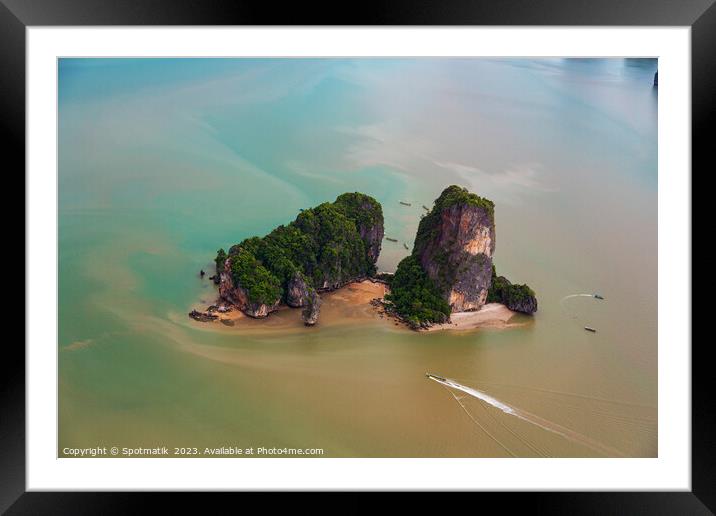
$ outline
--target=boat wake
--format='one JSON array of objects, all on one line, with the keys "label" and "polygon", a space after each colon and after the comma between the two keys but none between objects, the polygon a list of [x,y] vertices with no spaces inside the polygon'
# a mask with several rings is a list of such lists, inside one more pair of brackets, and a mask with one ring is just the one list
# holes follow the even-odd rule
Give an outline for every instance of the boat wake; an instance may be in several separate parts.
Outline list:
[{"label": "boat wake", "polygon": [[593,298],[595,294],[587,293],[581,293],[579,294],[574,294],[563,297],[560,301],[560,303],[562,303],[567,300],[572,298],[581,297],[586,297]]},{"label": "boat wake", "polygon": [[[583,297],[591,298],[599,300],[603,300],[604,299],[601,295],[597,294],[587,293],[581,293],[564,296],[560,301],[560,305],[564,313],[574,320],[579,322],[580,318],[574,313],[568,310],[565,304],[565,302],[571,299]],[[592,332],[596,332],[596,330],[589,326],[585,326],[582,324],[585,330]]]},{"label": "boat wake", "polygon": [[[484,392],[461,384],[454,380],[433,375],[427,374],[428,378],[450,389],[458,390],[482,401],[506,414],[513,416],[547,431],[558,435],[578,444],[585,446],[599,453],[609,457],[625,457],[620,451],[596,441],[584,435],[531,413],[504,403]],[[463,409],[468,412],[464,405],[460,403]],[[472,420],[477,423],[473,417],[468,413]]]},{"label": "boat wake", "polygon": [[584,293],[579,294],[575,294],[564,296],[560,301],[560,305],[565,313],[566,313],[573,319],[577,319],[576,315],[568,311],[566,307],[565,302],[570,299],[582,297],[593,298],[595,297],[594,294]]}]

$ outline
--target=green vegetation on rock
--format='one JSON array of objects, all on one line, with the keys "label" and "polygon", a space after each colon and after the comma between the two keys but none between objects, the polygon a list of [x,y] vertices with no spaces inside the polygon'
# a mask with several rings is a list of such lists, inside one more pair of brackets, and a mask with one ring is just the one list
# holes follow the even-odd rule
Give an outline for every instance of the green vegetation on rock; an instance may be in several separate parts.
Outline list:
[{"label": "green vegetation on rock", "polygon": [[231,255],[231,270],[232,278],[235,284],[240,284],[246,290],[248,298],[251,302],[264,304],[273,304],[281,296],[280,282],[277,277],[261,264],[250,251],[240,247],[235,254]]},{"label": "green vegetation on rock", "polygon": [[384,297],[412,328],[418,328],[423,322],[436,323],[441,323],[448,320],[450,313],[450,307],[442,298],[438,290],[418,262],[414,255],[405,258],[399,263],[396,273],[390,282],[391,292]]},{"label": "green vegetation on rock", "polygon": [[[373,198],[361,193],[347,193],[340,195],[334,203],[324,203],[301,212],[293,222],[278,227],[263,238],[251,237],[231,247],[228,254],[234,285],[239,285],[246,291],[251,303],[273,304],[285,299],[288,282],[298,274],[306,280],[309,287],[320,289],[337,287],[348,281],[373,274],[375,270],[375,263],[371,256],[377,256],[375,245],[379,247],[383,234],[383,217],[381,205]],[[226,258],[223,250],[219,250],[216,260],[218,272]],[[366,236],[375,233],[377,242],[373,242],[369,236],[361,237],[364,232]]]},{"label": "green vegetation on rock", "polygon": [[537,302],[535,293],[527,284],[512,284],[508,279],[503,276],[497,276],[496,270],[493,264],[492,271],[492,280],[490,288],[488,291],[487,303],[501,303],[505,305],[510,309],[526,313],[532,313],[537,310]]},{"label": "green vegetation on rock", "polygon": [[379,224],[382,226],[383,220],[382,208],[378,201],[371,197],[361,193],[356,192],[354,193],[345,193],[339,196],[333,204],[336,209],[339,209],[359,227],[372,227]]},{"label": "green vegetation on rock", "polygon": [[[302,211],[293,224],[305,237],[308,243],[308,255],[303,261],[297,258],[296,262],[305,264],[306,275],[313,279],[316,286],[322,288],[327,282],[328,286],[344,282],[348,278],[363,276],[373,273],[375,269],[374,264],[368,260],[366,247],[357,229],[356,220],[365,216],[358,211],[352,212],[344,206],[331,203],[324,203],[314,208]],[[380,215],[382,221],[382,209]]]}]

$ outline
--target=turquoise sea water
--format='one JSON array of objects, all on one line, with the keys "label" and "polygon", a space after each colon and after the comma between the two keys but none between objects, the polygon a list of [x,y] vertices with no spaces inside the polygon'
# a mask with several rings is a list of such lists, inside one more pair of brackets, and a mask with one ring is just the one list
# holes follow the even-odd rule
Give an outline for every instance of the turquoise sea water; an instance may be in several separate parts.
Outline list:
[{"label": "turquoise sea water", "polygon": [[[217,446],[221,445],[323,447],[327,456],[486,456],[551,454],[559,456],[594,455],[594,451],[509,419],[470,399],[466,411],[444,389],[422,377],[426,369],[467,381],[506,402],[576,430],[627,455],[656,456],[657,273],[657,91],[652,87],[655,59],[61,59],[59,63],[59,455],[66,446]],[[194,303],[214,300],[214,287],[196,276],[200,267],[212,274],[215,251],[293,219],[300,209],[327,201],[348,190],[374,195],[383,205],[387,235],[401,242],[384,242],[378,269],[393,270],[413,238],[422,211],[449,184],[460,184],[496,202],[497,270],[515,281],[529,283],[538,293],[539,313],[517,329],[423,334],[402,331],[381,321],[334,324],[262,335],[210,330],[191,324],[185,314]],[[603,304],[580,299],[559,303],[568,294],[597,291],[607,298]],[[481,422],[496,439],[489,438],[466,413]],[[584,323],[600,328],[596,335],[584,334]]]}]

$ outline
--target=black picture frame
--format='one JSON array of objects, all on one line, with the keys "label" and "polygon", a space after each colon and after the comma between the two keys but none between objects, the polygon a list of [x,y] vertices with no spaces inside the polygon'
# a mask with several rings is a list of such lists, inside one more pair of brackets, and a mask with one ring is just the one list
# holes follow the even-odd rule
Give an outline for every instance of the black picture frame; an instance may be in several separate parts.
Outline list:
[{"label": "black picture frame", "polygon": [[[137,25],[484,25],[526,25],[691,26],[692,74],[692,169],[699,168],[705,173],[712,144],[708,136],[716,106],[716,7],[713,0],[604,0],[597,2],[582,0],[497,0],[478,2],[466,0],[439,1],[407,0],[384,2],[362,2],[349,8],[336,2],[332,8],[319,4],[234,0],[196,1],[174,0],[0,0],[0,140],[6,143],[3,168],[6,179],[25,177],[25,31],[28,26]],[[710,389],[712,375],[708,352],[712,338],[692,345],[692,492],[546,493],[498,494],[484,493],[483,497],[500,497],[541,512],[579,514],[709,514],[716,510],[714,455],[716,437],[715,412]],[[147,508],[146,496],[160,496],[163,510],[169,510],[168,504],[180,504],[186,510],[195,498],[187,494],[153,495],[134,493],[55,493],[25,492],[25,355],[23,347],[8,337],[5,342],[0,395],[0,510],[12,514],[113,514],[141,512]],[[690,342],[671,342],[659,344],[687,346]]]}]

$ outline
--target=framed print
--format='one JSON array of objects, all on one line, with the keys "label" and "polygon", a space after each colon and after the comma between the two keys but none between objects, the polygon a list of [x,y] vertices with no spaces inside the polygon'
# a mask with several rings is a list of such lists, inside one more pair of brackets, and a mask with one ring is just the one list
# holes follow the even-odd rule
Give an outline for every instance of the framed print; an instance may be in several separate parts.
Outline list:
[{"label": "framed print", "polygon": [[[3,506],[11,515],[73,509],[84,491],[252,491],[256,490],[549,491],[524,495],[561,513],[615,511],[710,513],[713,508],[713,418],[702,346],[692,345],[691,240],[691,170],[705,159],[706,131],[713,110],[715,9],[710,2],[618,2],[597,12],[563,2],[454,4],[388,4],[354,18],[267,10],[252,3],[99,5],[93,2],[3,2],[3,127],[26,184],[26,345],[9,348],[3,414]],[[127,512],[138,508],[137,494],[94,495],[95,512]]]}]

